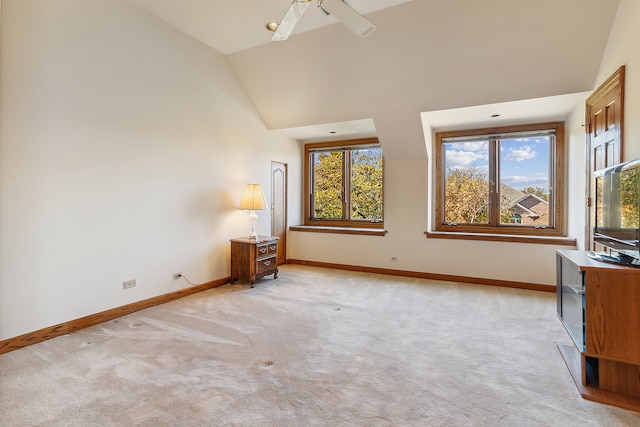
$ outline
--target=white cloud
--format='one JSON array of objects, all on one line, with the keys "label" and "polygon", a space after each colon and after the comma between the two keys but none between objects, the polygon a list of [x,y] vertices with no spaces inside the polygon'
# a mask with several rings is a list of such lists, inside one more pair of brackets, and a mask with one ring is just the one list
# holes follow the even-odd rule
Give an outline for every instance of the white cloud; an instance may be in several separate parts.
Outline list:
[{"label": "white cloud", "polygon": [[457,168],[467,166],[480,161],[486,162],[487,159],[486,152],[478,153],[480,152],[464,151],[460,151],[446,150],[446,166],[449,168]]},{"label": "white cloud", "polygon": [[526,160],[533,159],[536,157],[536,152],[532,150],[531,146],[523,146],[520,148],[510,148],[509,151],[505,157],[504,160],[508,161],[512,161],[519,162]]},{"label": "white cloud", "polygon": [[545,173],[537,173],[524,176],[516,176],[518,175],[503,177],[501,178],[501,182],[515,188],[537,187],[548,188],[549,180],[549,176]]},{"label": "white cloud", "polygon": [[464,151],[473,151],[475,152],[482,151],[486,152],[488,149],[488,142],[486,141],[469,141],[471,142],[457,143],[456,144],[456,145],[461,147],[460,149]]}]

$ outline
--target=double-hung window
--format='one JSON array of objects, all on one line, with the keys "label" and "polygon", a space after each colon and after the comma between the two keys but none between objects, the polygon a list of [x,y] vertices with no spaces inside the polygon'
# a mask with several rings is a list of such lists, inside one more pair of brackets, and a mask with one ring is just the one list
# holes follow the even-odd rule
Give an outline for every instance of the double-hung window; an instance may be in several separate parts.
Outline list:
[{"label": "double-hung window", "polygon": [[452,232],[554,236],[563,236],[563,180],[564,124],[559,122],[530,125],[436,133],[436,212],[435,231]]},{"label": "double-hung window", "polygon": [[366,228],[383,228],[383,159],[382,150],[376,138],[368,139],[326,143],[305,144],[305,225]]}]

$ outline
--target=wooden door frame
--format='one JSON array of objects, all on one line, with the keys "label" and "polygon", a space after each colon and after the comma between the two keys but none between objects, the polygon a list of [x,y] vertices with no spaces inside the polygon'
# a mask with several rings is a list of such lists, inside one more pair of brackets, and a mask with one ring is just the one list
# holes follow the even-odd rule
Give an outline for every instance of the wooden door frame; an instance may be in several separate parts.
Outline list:
[{"label": "wooden door frame", "polygon": [[[279,241],[278,245],[283,248],[284,254],[284,259],[283,263],[287,263],[287,242],[288,220],[288,163],[284,162],[277,161],[271,160],[271,187],[272,198],[271,202],[272,210],[274,205],[273,201],[274,195],[273,168],[274,165],[280,165],[284,167],[285,174],[284,191],[284,237]],[[274,216],[272,211],[271,219],[271,223],[272,233],[273,235],[274,221]]]},{"label": "wooden door frame", "polygon": [[593,175],[592,141],[594,128],[591,119],[592,115],[591,104],[598,100],[614,86],[618,86],[620,92],[619,121],[619,156],[618,163],[624,160],[623,146],[624,136],[624,104],[625,82],[625,66],[622,65],[609,77],[589,96],[585,102],[585,113],[586,153],[585,159],[586,179],[585,187],[586,197],[585,224],[585,250],[589,251],[593,249],[593,238],[592,233],[591,220],[594,214],[592,187]]}]

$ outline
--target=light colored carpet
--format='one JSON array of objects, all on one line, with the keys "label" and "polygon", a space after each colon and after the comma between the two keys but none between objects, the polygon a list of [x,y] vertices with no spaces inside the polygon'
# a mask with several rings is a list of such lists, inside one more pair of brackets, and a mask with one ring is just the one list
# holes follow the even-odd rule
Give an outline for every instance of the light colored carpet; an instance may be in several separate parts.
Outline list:
[{"label": "light colored carpet", "polygon": [[283,266],[278,280],[261,279],[253,290],[246,284],[227,285],[0,356],[0,426],[109,426],[515,426],[640,426],[640,414],[580,399],[555,342],[570,343],[567,335],[556,317],[554,294],[295,266]]}]

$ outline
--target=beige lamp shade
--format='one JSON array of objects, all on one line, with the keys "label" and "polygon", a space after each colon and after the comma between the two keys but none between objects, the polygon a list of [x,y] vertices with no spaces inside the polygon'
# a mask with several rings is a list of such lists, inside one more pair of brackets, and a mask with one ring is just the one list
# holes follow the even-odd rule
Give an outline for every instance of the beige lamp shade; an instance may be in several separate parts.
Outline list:
[{"label": "beige lamp shade", "polygon": [[263,210],[268,209],[267,201],[264,193],[260,184],[248,184],[246,188],[240,204],[239,208],[243,210]]},{"label": "beige lamp shade", "polygon": [[256,229],[258,217],[255,211],[268,209],[267,200],[260,184],[248,184],[246,188],[240,204],[240,209],[250,211],[251,233],[246,237],[257,240],[259,239]]}]

